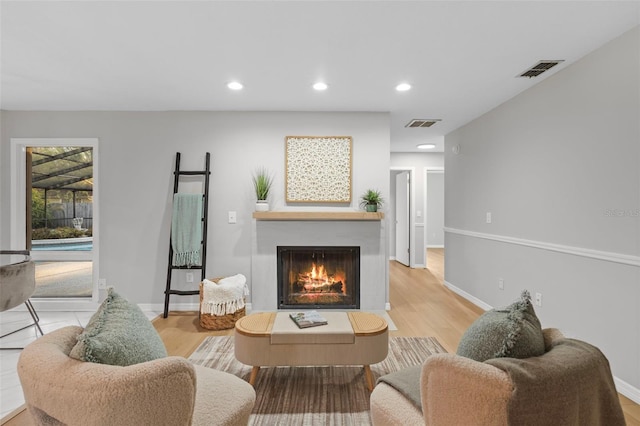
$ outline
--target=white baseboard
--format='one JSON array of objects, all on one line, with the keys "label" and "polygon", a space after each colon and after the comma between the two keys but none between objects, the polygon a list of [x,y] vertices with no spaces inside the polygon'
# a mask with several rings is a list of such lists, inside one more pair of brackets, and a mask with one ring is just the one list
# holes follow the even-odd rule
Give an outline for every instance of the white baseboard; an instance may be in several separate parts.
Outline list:
[{"label": "white baseboard", "polygon": [[457,287],[446,281],[444,281],[444,285],[452,291],[457,294],[484,310],[487,311],[494,308],[492,306],[487,304],[481,300],[475,297],[461,289]]},{"label": "white baseboard", "polygon": [[[93,301],[91,298],[54,298],[48,299],[42,298],[40,299],[32,298],[31,301],[36,311],[49,312],[65,312],[69,311],[80,312],[95,312],[101,304]],[[23,304],[13,309],[19,311],[27,311],[26,306]]]},{"label": "white baseboard", "polygon": [[391,306],[390,303],[386,302],[388,303],[385,303],[385,309],[386,311],[390,311],[391,310]]},{"label": "white baseboard", "polygon": [[637,404],[640,404],[640,389],[636,388],[624,381],[614,376],[614,380],[617,391],[621,394],[633,401]]},{"label": "white baseboard", "polygon": [[[192,302],[194,303],[172,303],[170,306],[170,311],[199,311],[199,303]],[[162,313],[164,310],[164,304],[137,304],[143,311],[154,312],[158,312]],[[252,303],[246,303],[245,306],[246,311],[248,312],[252,311]]]},{"label": "white baseboard", "polygon": [[413,267],[415,269],[425,269],[426,267],[426,265],[424,264],[414,264]]},{"label": "white baseboard", "polygon": [[391,261],[395,261],[396,259],[396,257],[394,256],[390,256],[389,259]]},{"label": "white baseboard", "polygon": [[444,248],[444,245],[427,245],[426,247],[427,249],[432,248]]},{"label": "white baseboard", "polygon": [[[171,303],[169,309],[171,311],[199,311],[199,303],[192,302],[194,303]],[[164,312],[164,304],[137,304],[143,311],[156,312]]]}]

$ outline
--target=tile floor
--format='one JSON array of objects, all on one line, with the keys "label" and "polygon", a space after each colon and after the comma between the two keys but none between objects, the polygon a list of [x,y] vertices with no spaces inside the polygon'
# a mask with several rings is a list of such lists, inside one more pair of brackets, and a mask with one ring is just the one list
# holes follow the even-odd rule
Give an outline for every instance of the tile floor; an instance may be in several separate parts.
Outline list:
[{"label": "tile floor", "polygon": [[[2,418],[23,404],[24,400],[16,368],[21,350],[0,350],[0,418]],[[77,325],[84,326],[95,312],[46,312],[38,311],[40,319],[40,326],[45,334],[59,328],[70,325]],[[0,336],[30,323],[31,318],[27,311],[20,311],[16,309],[0,313]],[[35,327],[30,327],[22,331],[0,339],[0,347],[23,347],[37,338]],[[158,312],[145,312],[148,318],[152,319],[158,316]]]}]

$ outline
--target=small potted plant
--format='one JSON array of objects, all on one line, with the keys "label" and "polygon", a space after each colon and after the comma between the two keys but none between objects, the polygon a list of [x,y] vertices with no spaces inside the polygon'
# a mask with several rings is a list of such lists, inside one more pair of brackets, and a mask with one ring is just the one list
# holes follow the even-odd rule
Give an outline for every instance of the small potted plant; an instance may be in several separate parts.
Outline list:
[{"label": "small potted plant", "polygon": [[360,206],[365,208],[366,212],[377,212],[378,208],[382,207],[383,201],[384,201],[379,190],[368,189],[361,197],[361,201]]},{"label": "small potted plant", "polygon": [[269,207],[267,199],[268,197],[273,180],[269,172],[264,168],[258,168],[252,177],[256,198],[257,199],[256,206],[256,211],[268,211]]}]

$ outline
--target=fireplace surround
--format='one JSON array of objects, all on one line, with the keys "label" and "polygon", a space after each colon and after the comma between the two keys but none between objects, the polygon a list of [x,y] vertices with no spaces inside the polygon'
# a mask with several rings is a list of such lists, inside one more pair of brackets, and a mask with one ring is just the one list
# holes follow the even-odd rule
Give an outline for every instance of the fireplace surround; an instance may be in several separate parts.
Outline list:
[{"label": "fireplace surround", "polygon": [[278,309],[360,309],[360,247],[354,246],[277,246],[277,297]]},{"label": "fireplace surround", "polygon": [[[295,217],[307,213],[294,211],[292,216],[282,216],[290,212],[265,212],[277,215],[277,220],[253,218],[251,267],[249,309],[257,311],[278,311],[277,288],[277,246],[360,246],[360,310],[376,311],[388,309],[388,267],[385,221],[380,219],[376,220],[352,220],[341,211],[335,211],[339,220],[332,220],[331,212],[318,213],[311,217]],[[361,215],[375,215],[375,213],[352,212]]]}]

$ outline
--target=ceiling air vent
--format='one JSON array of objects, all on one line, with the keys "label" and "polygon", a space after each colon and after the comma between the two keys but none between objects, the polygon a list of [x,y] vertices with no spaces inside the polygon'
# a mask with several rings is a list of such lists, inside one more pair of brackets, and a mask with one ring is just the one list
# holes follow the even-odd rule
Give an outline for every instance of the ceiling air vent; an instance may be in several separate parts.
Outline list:
[{"label": "ceiling air vent", "polygon": [[541,61],[532,67],[528,69],[519,75],[519,77],[526,77],[531,78],[536,77],[562,62],[565,60],[545,60]]},{"label": "ceiling air vent", "polygon": [[409,122],[409,123],[404,126],[410,128],[426,127],[430,127],[440,121],[442,120],[440,119],[414,119]]}]

